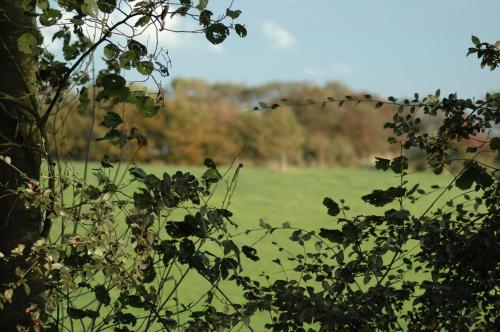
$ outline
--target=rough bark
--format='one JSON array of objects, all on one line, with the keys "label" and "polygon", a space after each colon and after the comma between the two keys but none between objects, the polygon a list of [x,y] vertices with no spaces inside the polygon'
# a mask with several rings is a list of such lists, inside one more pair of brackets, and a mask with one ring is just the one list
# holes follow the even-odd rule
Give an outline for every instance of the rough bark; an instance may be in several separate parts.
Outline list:
[{"label": "rough bark", "polygon": [[[7,258],[13,248],[20,244],[25,244],[27,253],[31,246],[39,237],[41,221],[41,213],[39,209],[26,206],[25,201],[15,192],[30,179],[37,181],[40,177],[41,153],[41,139],[36,123],[38,108],[37,104],[36,71],[36,55],[20,52],[18,46],[18,37],[27,32],[37,37],[37,30],[33,12],[24,13],[20,0],[0,0],[0,155],[11,158],[11,166],[0,160],[0,250]],[[39,301],[38,296],[42,288],[41,279],[31,273],[28,278],[31,289],[29,297],[22,286],[16,289],[11,303],[4,303],[4,309],[0,311],[0,330],[5,331],[16,331],[16,326],[29,324],[29,316],[24,312],[30,303]],[[27,268],[27,263],[24,256],[7,262],[0,262],[0,291],[3,293],[9,283],[15,282],[18,278],[14,274],[16,267]]]}]

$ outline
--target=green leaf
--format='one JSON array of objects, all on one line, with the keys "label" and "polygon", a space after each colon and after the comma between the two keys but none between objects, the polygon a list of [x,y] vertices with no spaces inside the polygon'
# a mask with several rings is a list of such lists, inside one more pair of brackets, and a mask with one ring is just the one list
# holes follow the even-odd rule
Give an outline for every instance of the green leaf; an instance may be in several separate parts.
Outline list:
[{"label": "green leaf", "polygon": [[69,317],[75,319],[82,319],[86,317],[86,312],[83,310],[75,308],[68,307],[67,312]]},{"label": "green leaf", "polygon": [[35,54],[37,50],[37,44],[38,46],[37,40],[35,36],[29,33],[24,33],[19,37],[18,42],[18,47],[20,51],[26,54]]},{"label": "green leaf", "polygon": [[494,181],[490,174],[489,174],[481,167],[474,163],[467,167],[467,168],[457,179],[455,183],[457,187],[463,190],[469,189],[473,184],[474,182],[481,186],[483,189],[489,187]]},{"label": "green leaf", "polygon": [[193,256],[196,249],[195,246],[191,240],[185,238],[181,241],[179,249],[180,256],[178,260],[182,263],[189,261],[192,257]]},{"label": "green leaf", "polygon": [[84,0],[84,2],[81,6],[81,9],[84,14],[89,16],[96,17],[99,11],[99,9],[96,0]]},{"label": "green leaf", "polygon": [[119,131],[115,129],[111,129],[102,137],[96,138],[96,141],[111,140],[113,140],[121,137],[122,135],[123,134]]},{"label": "green leaf", "polygon": [[91,318],[95,318],[99,317],[99,312],[91,310],[85,310],[74,308],[68,307],[67,312],[69,317],[70,317],[74,319],[82,319],[87,317]]},{"label": "green leaf", "polygon": [[390,166],[393,171],[397,174],[401,174],[404,170],[408,169],[408,158],[404,156],[400,156],[394,159],[393,159]]},{"label": "green leaf", "polygon": [[150,61],[142,61],[137,64],[136,68],[139,73],[146,76],[150,75],[153,71],[154,70],[154,66],[152,62]]},{"label": "green leaf", "polygon": [[114,44],[111,44],[111,43],[107,45],[104,48],[103,52],[105,57],[109,59],[117,58],[120,54],[121,51],[119,47]]},{"label": "green leaf", "polygon": [[490,141],[489,146],[491,150],[500,150],[500,137],[493,137]]},{"label": "green leaf", "polygon": [[40,16],[39,18],[40,24],[44,25],[45,26],[51,26],[57,23],[60,18],[62,17],[62,13],[58,10],[49,8],[45,10],[44,10]]},{"label": "green leaf", "polygon": [[364,275],[363,282],[365,285],[369,283],[371,279],[370,271],[366,270],[368,271],[365,271]]},{"label": "green leaf", "polygon": [[134,167],[129,170],[129,173],[136,178],[141,179],[145,179],[147,176],[146,172],[141,168],[135,167]]},{"label": "green leaf", "polygon": [[233,19],[237,19],[241,14],[243,12],[240,10],[232,10],[228,8],[226,11],[226,15],[231,18]]},{"label": "green leaf", "polygon": [[391,223],[400,225],[401,224],[410,217],[410,212],[406,210],[399,210],[391,209],[385,212],[385,218]]},{"label": "green leaf", "polygon": [[107,306],[110,304],[111,300],[109,293],[105,286],[101,285],[99,285],[94,288],[94,292],[97,300],[101,303]]},{"label": "green leaf", "polygon": [[340,213],[340,209],[338,204],[330,198],[326,197],[323,201],[323,205],[327,207],[328,209],[328,214],[331,216],[336,216]]},{"label": "green leaf", "polygon": [[244,26],[240,24],[236,24],[235,26],[235,30],[238,35],[239,36],[243,38],[247,36],[247,30]]},{"label": "green leaf", "polygon": [[217,168],[215,162],[211,159],[210,158],[206,158],[204,161],[204,166],[208,168],[212,168],[215,169]]},{"label": "green leaf", "polygon": [[[170,17],[172,18],[176,15],[179,14],[181,16],[185,16],[188,12],[190,8],[190,5],[185,5],[178,7],[178,9],[173,13],[172,13]],[[181,2],[182,4],[182,1]]]},{"label": "green leaf", "polygon": [[27,282],[23,282],[24,290],[26,294],[27,295],[29,296],[31,292],[31,289],[28,283]]},{"label": "green leaf", "polygon": [[64,59],[67,61],[75,59],[80,53],[80,51],[79,47],[77,43],[69,44],[64,43],[63,50]]},{"label": "green leaf", "polygon": [[111,90],[120,88],[125,86],[126,84],[126,80],[121,76],[117,74],[107,74],[102,77],[102,88]]},{"label": "green leaf", "polygon": [[342,265],[344,262],[344,253],[343,251],[339,251],[337,255],[336,256],[336,260],[339,265]]},{"label": "green leaf", "polygon": [[475,44],[477,46],[481,43],[480,39],[477,37],[473,35],[472,37],[471,35],[471,39],[474,45]]},{"label": "green leaf", "polygon": [[233,252],[235,253],[235,257],[236,257],[239,263],[240,259],[240,250],[238,246],[231,240],[227,240],[223,242],[224,255],[226,256]]},{"label": "green leaf", "polygon": [[101,194],[101,192],[97,187],[90,185],[89,187],[84,189],[82,193],[82,195],[83,197],[88,199],[93,200],[97,199]]},{"label": "green leaf", "polygon": [[143,44],[133,39],[130,39],[128,42],[127,46],[130,52],[131,50],[136,58],[141,57],[147,54],[147,47]]},{"label": "green leaf", "polygon": [[196,7],[197,9],[201,11],[207,8],[209,0],[200,0],[197,6]]},{"label": "green leaf", "polygon": [[395,199],[404,196],[406,192],[404,188],[398,187],[391,187],[385,190],[375,190],[371,193],[362,197],[364,201],[372,205],[380,207],[392,202]]},{"label": "green leaf", "polygon": [[116,113],[112,111],[109,112],[108,111],[101,123],[102,126],[109,128],[115,128],[123,122],[119,114]]},{"label": "green leaf", "polygon": [[342,232],[345,237],[346,238],[352,241],[358,239],[361,233],[361,231],[351,222],[349,222],[342,227]]},{"label": "green leaf", "polygon": [[210,25],[211,21],[211,18],[213,14],[214,13],[209,10],[204,10],[200,12],[199,17],[199,23],[204,26],[206,27]]},{"label": "green leaf", "polygon": [[98,79],[98,84],[104,88],[100,95],[103,97],[114,97],[120,100],[125,100],[129,96],[130,90],[126,86],[126,80],[121,76],[117,74],[106,74]]},{"label": "green leaf", "polygon": [[381,256],[377,255],[377,257],[376,255],[374,259],[374,263],[375,267],[379,270],[382,270],[383,266],[383,260]]},{"label": "green leaf", "polygon": [[226,39],[229,34],[229,30],[224,24],[220,23],[215,23],[208,26],[205,32],[206,37],[212,44],[216,45],[221,43]]},{"label": "green leaf", "polygon": [[473,184],[475,180],[481,175],[477,172],[477,168],[473,167],[469,167],[458,177],[455,183],[457,187],[463,190],[469,189]]},{"label": "green leaf", "polygon": [[334,229],[329,229],[321,228],[320,231],[319,236],[328,240],[334,243],[342,243],[344,239],[344,235],[340,230]]},{"label": "green leaf", "polygon": [[98,0],[97,3],[98,9],[105,13],[112,13],[114,10],[116,6],[116,0]]},{"label": "green leaf", "polygon": [[114,320],[118,323],[123,324],[130,325],[134,326],[137,322],[137,319],[133,314],[129,313],[125,313],[120,311],[116,313],[115,316]]},{"label": "green leaf", "polygon": [[150,22],[151,18],[150,16],[146,15],[145,15],[138,19],[134,26],[137,27],[143,27],[147,25]]},{"label": "green leaf", "polygon": [[136,295],[129,295],[125,297],[124,297],[122,301],[125,304],[134,308],[142,308],[144,305],[142,300],[140,296]]},{"label": "green leaf", "polygon": [[397,143],[397,139],[394,137],[390,137],[387,139],[388,143],[393,144]]},{"label": "green leaf", "polygon": [[222,177],[216,168],[210,168],[206,170],[202,176],[202,178],[208,185],[210,184],[220,182],[218,181],[222,179]]},{"label": "green leaf", "polygon": [[127,101],[135,105],[141,114],[145,117],[149,117],[153,116],[159,112],[159,108],[154,102],[152,98],[148,96],[143,92],[136,91],[132,93],[128,96]]},{"label": "green leaf", "polygon": [[252,247],[250,247],[245,245],[243,246],[242,247],[242,251],[245,256],[250,259],[254,261],[259,261],[260,259],[257,255],[257,250]]},{"label": "green leaf", "polygon": [[390,166],[390,161],[391,160],[387,159],[376,157],[376,160],[375,165],[376,169],[380,169],[386,171]]}]

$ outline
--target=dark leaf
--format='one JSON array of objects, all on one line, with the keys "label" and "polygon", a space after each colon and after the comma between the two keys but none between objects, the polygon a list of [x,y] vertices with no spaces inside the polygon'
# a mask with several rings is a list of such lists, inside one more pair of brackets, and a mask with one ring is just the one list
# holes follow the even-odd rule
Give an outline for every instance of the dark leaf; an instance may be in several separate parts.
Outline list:
[{"label": "dark leaf", "polygon": [[137,324],[137,320],[136,318],[133,314],[129,313],[125,313],[120,311],[115,314],[115,318],[114,319],[116,323],[122,324],[135,326],[136,322]]},{"label": "dark leaf", "polygon": [[108,14],[113,12],[116,6],[116,0],[97,0],[97,5],[99,9],[100,10],[105,13],[109,13]]},{"label": "dark leaf", "polygon": [[489,145],[491,150],[500,150],[500,137],[494,137],[490,140],[490,144]]},{"label": "dark leaf", "polygon": [[110,112],[107,112],[102,122],[101,121],[101,125],[107,128],[115,128],[123,122],[119,114],[116,113],[112,111],[108,111]]},{"label": "dark leaf", "polygon": [[111,300],[109,293],[105,286],[101,285],[97,285],[99,286],[94,287],[94,292],[97,300],[101,303],[107,306],[110,304]]},{"label": "dark leaf", "polygon": [[233,19],[237,19],[241,14],[242,13],[241,10],[232,10],[228,8],[226,11],[226,15],[231,18]]},{"label": "dark leaf", "polygon": [[242,247],[242,251],[245,256],[250,259],[254,261],[257,261],[261,259],[257,256],[257,250],[252,247],[250,247],[245,245]]},{"label": "dark leaf", "polygon": [[405,194],[405,189],[400,187],[391,187],[385,190],[375,190],[370,194],[363,196],[362,199],[366,202],[372,205],[380,207],[392,202],[395,198],[403,197]]},{"label": "dark leaf", "polygon": [[240,24],[236,24],[235,26],[235,30],[238,35],[239,36],[243,38],[247,36],[247,31],[246,27]]},{"label": "dark leaf", "polygon": [[390,165],[390,161],[391,160],[387,159],[376,157],[376,160],[375,165],[376,169],[380,169],[385,171],[385,170],[389,169]]},{"label": "dark leaf", "polygon": [[333,229],[329,229],[321,228],[320,231],[319,236],[328,240],[335,243],[342,243],[344,239],[344,234],[339,230]]},{"label": "dark leaf", "polygon": [[400,156],[394,159],[393,159],[390,166],[393,171],[397,174],[399,174],[403,172],[404,170],[408,169],[408,158],[404,156]]},{"label": "dark leaf", "polygon": [[328,209],[328,214],[332,216],[336,216],[340,213],[340,209],[338,204],[330,198],[326,197],[323,201],[323,205],[325,205]]},{"label": "dark leaf", "polygon": [[121,51],[119,47],[114,44],[111,44],[111,43],[107,45],[104,48],[103,52],[105,57],[109,59],[115,59],[119,56]]},{"label": "dark leaf", "polygon": [[206,29],[205,33],[206,37],[212,44],[216,45],[221,43],[226,39],[229,34],[229,30],[224,24],[220,23],[215,23],[210,25],[206,28]]}]

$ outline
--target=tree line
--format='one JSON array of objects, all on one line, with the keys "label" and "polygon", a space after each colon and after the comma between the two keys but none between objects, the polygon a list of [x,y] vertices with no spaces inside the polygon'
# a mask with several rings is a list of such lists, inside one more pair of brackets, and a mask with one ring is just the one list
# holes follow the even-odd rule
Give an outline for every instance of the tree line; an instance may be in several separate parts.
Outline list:
[{"label": "tree line", "polygon": [[[146,87],[135,85],[132,89],[144,91],[154,97],[160,106],[153,118],[146,118],[134,111],[132,104],[122,103],[110,108],[98,103],[95,107],[95,113],[89,110],[94,106],[90,102],[82,103],[82,94],[69,96],[64,108],[53,120],[51,132],[59,137],[52,142],[58,146],[53,149],[61,156],[76,160],[86,159],[88,135],[95,115],[89,159],[93,160],[112,159],[128,154],[134,154],[137,162],[160,162],[189,165],[201,164],[207,156],[220,164],[228,163],[237,155],[248,164],[285,168],[289,165],[339,166],[350,166],[372,159],[375,154],[387,153],[388,146],[383,126],[391,117],[391,107],[384,106],[376,112],[367,104],[350,104],[340,107],[336,104],[314,105],[299,103],[301,101],[328,96],[336,97],[357,94],[340,83],[333,82],[320,86],[307,83],[270,83],[259,86],[250,86],[232,83],[210,83],[197,79],[175,78],[167,89],[158,94],[148,92]],[[120,142],[130,136],[133,130],[149,140],[141,149],[124,151]],[[281,100],[286,97],[291,107],[255,111],[251,108],[262,100]],[[92,99],[93,87],[87,87],[87,98]],[[111,125],[116,135],[106,135]],[[111,140],[115,144],[107,144]]]}]

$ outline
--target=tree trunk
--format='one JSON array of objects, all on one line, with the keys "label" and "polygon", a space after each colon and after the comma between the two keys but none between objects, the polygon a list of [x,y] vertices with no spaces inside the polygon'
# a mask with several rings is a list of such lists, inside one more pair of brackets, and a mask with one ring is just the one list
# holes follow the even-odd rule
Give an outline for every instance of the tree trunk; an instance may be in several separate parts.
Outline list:
[{"label": "tree trunk", "polygon": [[281,159],[280,164],[282,172],[283,171],[287,171],[288,169],[288,159],[287,154],[284,149],[281,152]]},{"label": "tree trunk", "polygon": [[[34,9],[25,14],[20,0],[0,0],[0,155],[4,157],[0,162],[0,251],[8,258],[12,249],[19,244],[25,245],[24,253],[28,253],[32,245],[39,237],[41,222],[41,213],[38,208],[28,207],[25,200],[16,193],[17,189],[32,180],[37,182],[40,178],[41,152],[42,148],[39,129],[37,127],[38,102],[36,78],[37,61],[36,54],[27,54],[19,51],[18,40],[21,35],[28,33],[38,38]],[[28,296],[22,286],[15,289],[11,304],[6,302],[0,313],[0,330],[5,331],[15,331],[17,325],[30,325],[30,317],[25,312],[30,303],[38,303],[43,281],[33,273],[29,273],[27,278],[31,291]],[[15,268],[28,269],[25,256],[0,262],[0,291],[3,295],[5,290],[12,287],[8,283],[15,283],[19,278],[15,276]]]}]

